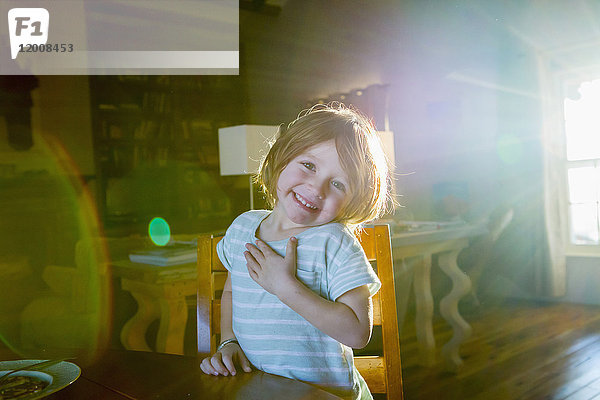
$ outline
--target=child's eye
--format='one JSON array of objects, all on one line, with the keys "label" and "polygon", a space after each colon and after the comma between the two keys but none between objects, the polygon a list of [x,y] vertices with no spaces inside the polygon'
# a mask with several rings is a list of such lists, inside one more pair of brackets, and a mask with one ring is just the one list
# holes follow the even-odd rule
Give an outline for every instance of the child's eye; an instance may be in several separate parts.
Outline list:
[{"label": "child's eye", "polygon": [[333,181],[332,184],[335,188],[343,192],[345,192],[345,185],[342,183],[338,181]]},{"label": "child's eye", "polygon": [[313,163],[309,162],[302,162],[302,165],[306,168],[312,171],[316,170],[315,169],[315,167]]}]

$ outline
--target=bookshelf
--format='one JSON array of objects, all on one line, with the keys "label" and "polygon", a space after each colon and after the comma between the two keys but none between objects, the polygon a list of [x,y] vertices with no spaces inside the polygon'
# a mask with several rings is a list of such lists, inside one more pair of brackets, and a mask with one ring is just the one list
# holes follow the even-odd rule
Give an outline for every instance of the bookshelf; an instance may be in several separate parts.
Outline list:
[{"label": "bookshelf", "polygon": [[237,124],[245,120],[243,100],[244,89],[238,76],[90,76],[90,94],[92,114],[94,153],[98,188],[97,200],[100,216],[108,233],[117,235],[141,233],[152,216],[161,216],[171,223],[180,224],[175,229],[183,233],[200,230],[213,230],[228,223],[233,213],[231,204],[237,194],[230,191],[231,183],[219,175],[218,128]]}]

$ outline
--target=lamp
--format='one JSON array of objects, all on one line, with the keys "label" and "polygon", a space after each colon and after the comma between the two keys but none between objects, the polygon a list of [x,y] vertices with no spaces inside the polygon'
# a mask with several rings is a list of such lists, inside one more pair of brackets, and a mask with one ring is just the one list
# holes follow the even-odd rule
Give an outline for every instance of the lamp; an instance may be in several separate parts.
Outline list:
[{"label": "lamp", "polygon": [[260,165],[260,161],[268,150],[269,144],[274,138],[278,130],[278,126],[260,125],[241,125],[222,128],[218,129],[219,141],[219,149],[220,171],[220,176],[237,175],[249,175],[250,193],[250,209],[254,209],[253,182],[253,174],[257,173]]},{"label": "lamp", "polygon": [[395,166],[395,158],[394,139],[394,135],[392,131],[377,131],[377,133],[381,142],[383,150],[388,160]]}]

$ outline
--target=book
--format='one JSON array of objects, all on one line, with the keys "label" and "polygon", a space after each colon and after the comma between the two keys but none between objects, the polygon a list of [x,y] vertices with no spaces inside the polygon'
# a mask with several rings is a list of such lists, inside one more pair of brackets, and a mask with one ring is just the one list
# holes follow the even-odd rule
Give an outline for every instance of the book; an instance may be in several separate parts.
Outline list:
[{"label": "book", "polygon": [[137,263],[141,263],[160,266],[170,266],[189,263],[196,262],[197,258],[197,249],[196,245],[184,244],[175,244],[146,250],[135,251],[129,254],[130,261]]},{"label": "book", "polygon": [[466,222],[462,220],[457,220],[455,221],[396,221],[392,227],[394,233],[409,232],[419,232],[437,230],[458,228],[466,225]]}]

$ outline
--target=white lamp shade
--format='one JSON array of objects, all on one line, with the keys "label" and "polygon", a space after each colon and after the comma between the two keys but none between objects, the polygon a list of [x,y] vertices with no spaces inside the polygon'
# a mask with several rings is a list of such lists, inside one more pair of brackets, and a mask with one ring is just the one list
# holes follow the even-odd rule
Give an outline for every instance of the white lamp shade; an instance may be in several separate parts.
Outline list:
[{"label": "white lamp shade", "polygon": [[378,131],[377,133],[382,144],[383,150],[388,160],[395,166],[395,158],[394,139],[394,135],[392,131]]},{"label": "white lamp shade", "polygon": [[260,165],[260,161],[266,154],[269,148],[269,144],[274,138],[278,130],[278,126],[254,125],[241,125],[237,126],[229,127],[219,129],[219,148],[220,170],[220,175],[242,175],[253,174],[257,172]]},{"label": "white lamp shade", "polygon": [[[238,125],[240,126],[227,127],[219,129],[219,143],[220,175],[245,175],[257,173],[260,165],[260,161],[266,154],[269,148],[269,144],[274,138],[278,130],[278,126],[264,125]],[[384,152],[390,162],[395,166],[394,135],[392,131],[378,131]]]}]

